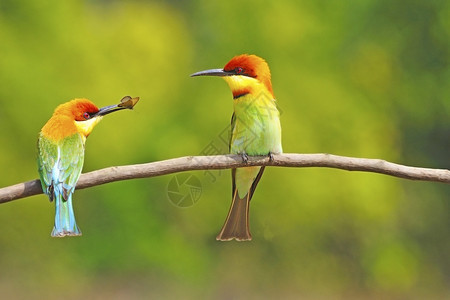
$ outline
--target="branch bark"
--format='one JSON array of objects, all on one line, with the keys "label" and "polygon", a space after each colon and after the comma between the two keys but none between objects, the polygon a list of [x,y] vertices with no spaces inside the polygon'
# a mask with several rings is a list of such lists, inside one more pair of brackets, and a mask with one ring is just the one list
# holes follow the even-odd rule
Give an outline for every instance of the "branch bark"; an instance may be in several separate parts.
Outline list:
[{"label": "branch bark", "polygon": [[[357,158],[340,156],[328,154],[281,154],[273,156],[273,162],[266,156],[259,156],[249,157],[247,163],[243,162],[242,157],[238,155],[194,156],[181,157],[162,161],[140,164],[110,167],[82,174],[75,189],[82,189],[116,181],[140,178],[154,177],[179,172],[196,170],[223,169],[251,166],[305,167],[324,167],[340,169],[351,171],[362,171],[378,173],[406,179],[437,182],[450,183],[450,171],[445,169],[436,169],[412,167],[397,164],[378,159]],[[0,189],[0,204],[43,193],[39,180],[33,180]]]}]

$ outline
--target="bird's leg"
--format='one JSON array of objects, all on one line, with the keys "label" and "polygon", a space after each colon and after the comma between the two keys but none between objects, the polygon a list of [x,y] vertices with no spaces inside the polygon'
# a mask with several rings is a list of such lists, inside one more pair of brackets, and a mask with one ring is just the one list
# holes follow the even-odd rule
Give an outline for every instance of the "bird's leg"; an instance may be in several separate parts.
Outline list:
[{"label": "bird's leg", "polygon": [[269,152],[268,157],[269,155],[269,161],[272,162],[274,161],[274,157],[272,152]]},{"label": "bird's leg", "polygon": [[243,152],[240,154],[242,159],[245,164],[249,163],[248,162],[248,156],[246,152]]}]

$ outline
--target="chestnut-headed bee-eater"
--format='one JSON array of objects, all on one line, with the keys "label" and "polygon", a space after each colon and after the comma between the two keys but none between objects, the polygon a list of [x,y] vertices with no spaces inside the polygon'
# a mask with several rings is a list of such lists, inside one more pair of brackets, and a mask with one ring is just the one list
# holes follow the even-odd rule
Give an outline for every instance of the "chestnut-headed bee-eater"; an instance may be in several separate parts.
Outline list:
[{"label": "chestnut-headed bee-eater", "polygon": [[[232,92],[234,111],[231,121],[231,135],[229,145],[229,151],[233,154],[240,154],[245,161],[247,156],[268,155],[282,153],[281,134],[281,129],[278,110],[272,88],[270,71],[267,62],[258,56],[244,54],[236,56],[229,61],[223,69],[212,69],[195,73],[190,76],[220,76],[227,82]],[[228,241],[234,239],[241,241],[251,240],[251,234],[249,228],[249,204],[258,183],[264,171],[264,167],[246,167],[242,168],[232,169],[232,201],[228,215],[222,228],[216,239],[223,241]]]},{"label": "chestnut-headed bee-eater", "polygon": [[[132,108],[131,104],[122,102],[121,104],[107,106],[99,109],[95,104],[86,99],[75,99],[57,107],[52,116],[40,131],[38,141],[38,156],[37,163],[43,192],[48,195],[50,201],[55,200],[56,207],[54,228],[50,236],[54,237],[75,236],[82,234],[76,223],[72,205],[72,195],[82,170],[84,160],[85,142],[87,138],[95,126],[106,114],[127,108]],[[123,99],[132,99],[128,96]]]}]

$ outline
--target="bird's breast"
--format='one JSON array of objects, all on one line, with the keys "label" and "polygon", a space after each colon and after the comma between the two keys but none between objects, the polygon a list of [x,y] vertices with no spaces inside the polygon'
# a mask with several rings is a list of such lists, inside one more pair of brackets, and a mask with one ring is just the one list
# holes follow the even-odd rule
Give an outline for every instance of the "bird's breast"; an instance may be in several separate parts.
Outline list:
[{"label": "bird's breast", "polygon": [[275,104],[275,100],[263,94],[259,97],[243,96],[237,104],[235,100],[235,117],[234,126],[232,126],[231,141],[230,147],[231,153],[246,153],[250,155],[267,155],[269,152],[274,153],[282,153],[281,140],[281,130],[279,114]]}]

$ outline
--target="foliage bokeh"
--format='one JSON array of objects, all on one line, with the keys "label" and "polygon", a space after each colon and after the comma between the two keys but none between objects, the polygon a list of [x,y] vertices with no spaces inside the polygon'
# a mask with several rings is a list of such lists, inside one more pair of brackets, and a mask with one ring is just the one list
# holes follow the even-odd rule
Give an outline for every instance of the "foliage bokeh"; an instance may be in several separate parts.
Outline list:
[{"label": "foliage bokeh", "polygon": [[[87,141],[84,172],[113,165],[140,163],[202,153],[228,126],[232,109],[231,95],[225,83],[217,78],[189,78],[189,74],[202,69],[222,67],[234,54],[253,53],[264,57],[271,66],[274,90],[282,112],[283,144],[285,152],[311,153],[323,152],[349,156],[380,158],[408,165],[450,169],[450,114],[449,67],[450,5],[448,1],[293,1],[127,1],[81,1],[3,0],[0,4],[0,138],[1,187],[37,178],[35,155],[37,133],[58,104],[76,97],[87,97],[102,107],[116,102],[125,95],[142,97],[135,110],[110,115],[99,124]],[[258,298],[262,297],[356,299],[449,298],[450,260],[450,192],[449,185],[408,181],[380,175],[324,169],[271,168],[266,171],[252,201],[251,224],[254,240],[249,243],[218,243],[214,239],[226,215],[230,201],[230,171],[192,172],[202,183],[202,197],[193,207],[181,209],[169,203],[166,188],[173,175],[114,183],[75,192],[74,205],[78,223],[84,234],[81,238],[50,239],[54,209],[43,194],[0,206],[0,285],[2,298],[28,299],[36,295],[50,299],[157,298]]]}]

